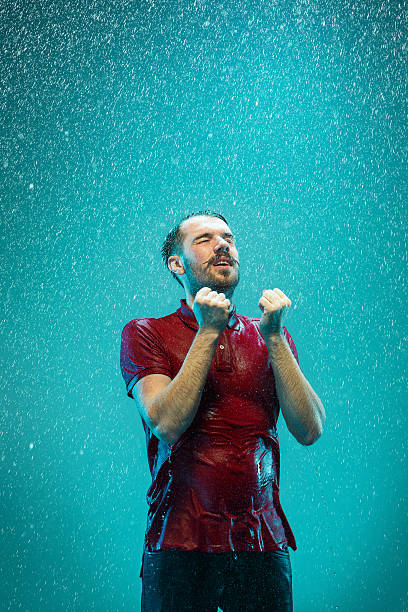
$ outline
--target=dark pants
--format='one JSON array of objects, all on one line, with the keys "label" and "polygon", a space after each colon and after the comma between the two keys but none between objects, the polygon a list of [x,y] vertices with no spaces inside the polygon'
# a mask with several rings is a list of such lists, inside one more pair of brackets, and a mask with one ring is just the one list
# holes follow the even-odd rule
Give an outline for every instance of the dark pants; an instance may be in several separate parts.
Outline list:
[{"label": "dark pants", "polygon": [[144,553],[142,568],[142,612],[217,612],[218,606],[225,612],[292,612],[292,575],[289,548],[272,552],[209,553],[167,550]]}]

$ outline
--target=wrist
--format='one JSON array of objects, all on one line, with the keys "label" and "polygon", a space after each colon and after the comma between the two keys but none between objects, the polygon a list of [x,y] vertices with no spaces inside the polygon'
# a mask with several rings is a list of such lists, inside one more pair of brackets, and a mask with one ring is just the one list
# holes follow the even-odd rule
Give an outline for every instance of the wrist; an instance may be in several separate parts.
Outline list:
[{"label": "wrist", "polygon": [[212,328],[204,327],[199,327],[197,333],[200,337],[204,337],[211,341],[217,342],[222,333],[218,330]]},{"label": "wrist", "polygon": [[268,334],[264,339],[266,344],[268,348],[270,347],[272,348],[286,342],[286,338],[283,329],[282,329],[278,332],[276,332]]}]

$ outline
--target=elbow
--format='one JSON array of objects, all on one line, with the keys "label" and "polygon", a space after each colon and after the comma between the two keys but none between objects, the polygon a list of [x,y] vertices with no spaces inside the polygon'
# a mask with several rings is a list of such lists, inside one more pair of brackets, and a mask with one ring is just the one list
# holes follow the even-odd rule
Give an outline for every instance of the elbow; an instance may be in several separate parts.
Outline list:
[{"label": "elbow", "polygon": [[179,437],[167,427],[163,423],[159,423],[154,425],[152,423],[150,427],[154,435],[161,441],[171,446],[176,443]]},{"label": "elbow", "polygon": [[171,445],[175,444],[180,436],[180,434],[176,433],[167,420],[160,414],[156,403],[152,402],[145,410],[143,416],[146,423],[156,438],[165,443]]},{"label": "elbow", "polygon": [[309,446],[315,443],[321,436],[323,432],[323,428],[326,418],[325,412],[322,404],[319,399],[319,416],[316,416],[314,425],[309,431],[305,437],[301,440],[298,441],[305,446]]},{"label": "elbow", "polygon": [[158,439],[167,444],[171,446],[175,444],[178,440],[180,436],[180,433],[175,431],[164,423],[159,423],[151,428],[154,434]]},{"label": "elbow", "polygon": [[160,436],[156,434],[159,439],[164,442],[170,446],[172,446],[178,441],[179,437],[169,432],[160,432]]},{"label": "elbow", "polygon": [[309,430],[309,431],[306,436],[305,435],[302,439],[298,439],[298,440],[302,445],[306,446],[310,446],[314,444],[321,436],[323,432],[323,426],[321,422],[319,421],[313,429]]},{"label": "elbow", "polygon": [[305,446],[310,446],[314,444],[321,436],[323,432],[322,428],[319,429],[312,432],[306,437],[302,440],[299,440],[300,443]]},{"label": "elbow", "polygon": [[142,415],[145,422],[155,437],[161,441],[167,444],[171,445],[175,443],[176,439],[175,437],[163,421],[155,418],[150,410],[148,410]]}]

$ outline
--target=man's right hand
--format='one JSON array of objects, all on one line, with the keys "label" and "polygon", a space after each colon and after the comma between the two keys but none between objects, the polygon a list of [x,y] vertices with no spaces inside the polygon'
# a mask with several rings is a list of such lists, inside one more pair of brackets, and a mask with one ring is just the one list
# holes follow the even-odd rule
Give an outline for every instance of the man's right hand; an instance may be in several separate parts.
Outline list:
[{"label": "man's right hand", "polygon": [[220,335],[224,330],[228,322],[230,304],[230,300],[226,299],[224,293],[218,293],[212,290],[208,287],[203,287],[196,294],[193,306],[193,311],[199,325],[199,330],[204,330],[213,331]]}]

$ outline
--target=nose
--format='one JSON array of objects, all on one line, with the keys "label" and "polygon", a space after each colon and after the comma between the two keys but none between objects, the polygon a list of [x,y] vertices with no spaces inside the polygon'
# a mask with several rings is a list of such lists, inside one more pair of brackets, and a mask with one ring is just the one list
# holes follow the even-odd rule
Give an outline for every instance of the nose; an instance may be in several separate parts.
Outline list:
[{"label": "nose", "polygon": [[224,238],[220,237],[217,242],[214,249],[217,252],[228,252],[229,250],[229,244]]}]

